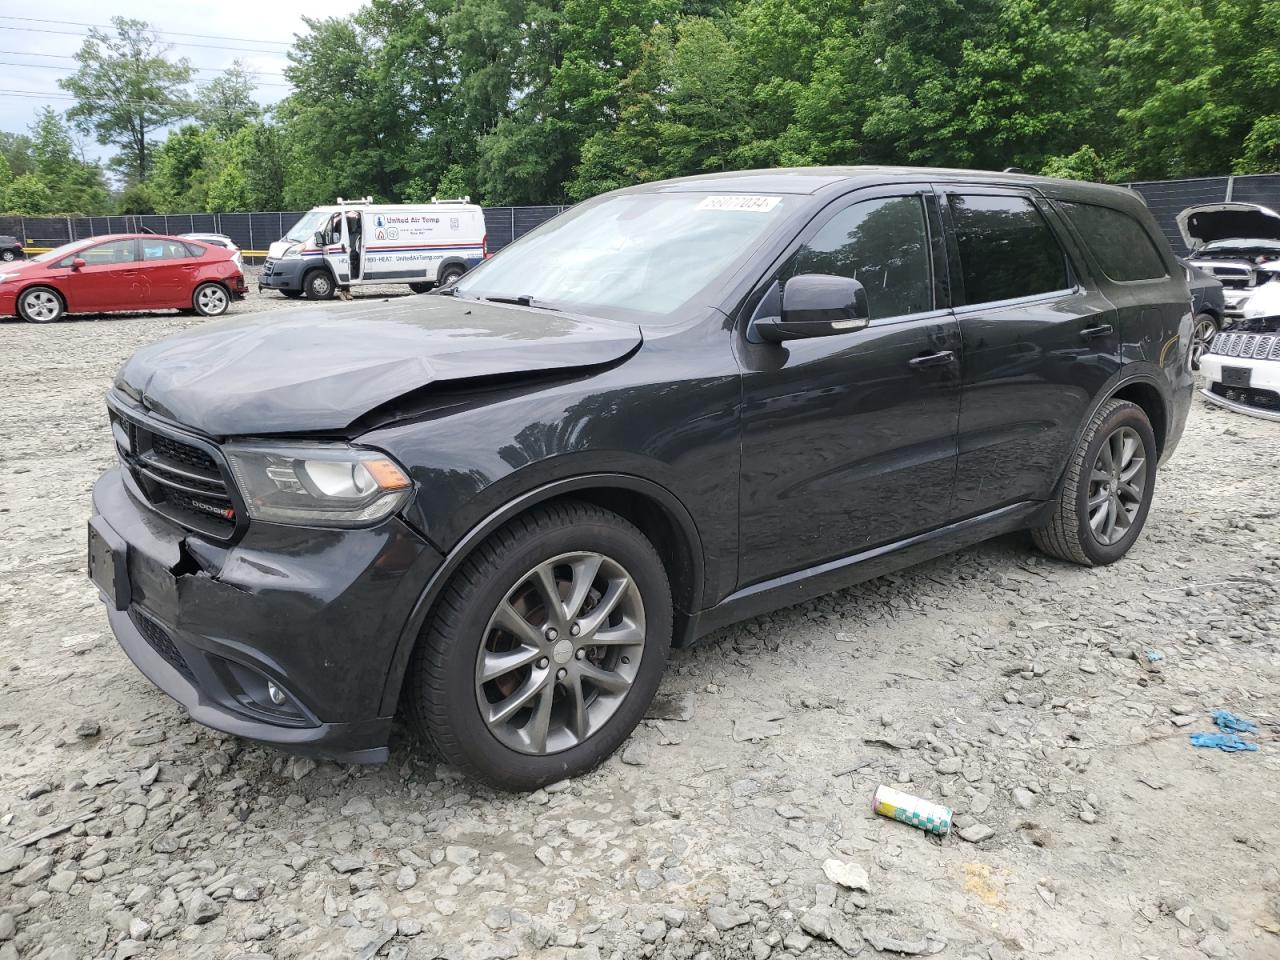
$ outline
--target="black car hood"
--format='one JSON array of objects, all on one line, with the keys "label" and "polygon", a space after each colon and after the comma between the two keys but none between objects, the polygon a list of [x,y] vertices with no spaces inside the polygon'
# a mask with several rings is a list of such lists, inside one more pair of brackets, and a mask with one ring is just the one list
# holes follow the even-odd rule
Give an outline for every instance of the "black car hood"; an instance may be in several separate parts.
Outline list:
[{"label": "black car hood", "polygon": [[473,378],[567,370],[608,363],[626,356],[642,342],[636,325],[543,310],[438,296],[416,296],[376,302],[352,302],[239,317],[200,325],[135,352],[118,374],[116,388],[163,417],[210,436],[340,431],[365,413],[404,394],[433,384]]},{"label": "black car hood", "polygon": [[1253,239],[1280,240],[1280,213],[1258,204],[1238,202],[1225,202],[1190,207],[1179,213],[1176,218],[1179,229],[1188,248],[1194,250],[1208,243],[1228,239]]}]

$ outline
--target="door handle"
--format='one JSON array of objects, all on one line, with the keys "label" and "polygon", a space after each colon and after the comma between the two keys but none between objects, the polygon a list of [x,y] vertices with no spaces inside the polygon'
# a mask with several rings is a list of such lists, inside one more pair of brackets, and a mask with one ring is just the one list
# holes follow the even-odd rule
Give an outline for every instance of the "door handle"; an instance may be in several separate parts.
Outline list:
[{"label": "door handle", "polygon": [[1087,340],[1110,335],[1114,332],[1111,324],[1103,324],[1097,326],[1085,328],[1080,331],[1080,336]]},{"label": "door handle", "polygon": [[949,350],[945,350],[922,356],[916,357],[908,361],[910,366],[918,368],[937,366],[948,364],[954,362],[955,358],[954,352]]}]

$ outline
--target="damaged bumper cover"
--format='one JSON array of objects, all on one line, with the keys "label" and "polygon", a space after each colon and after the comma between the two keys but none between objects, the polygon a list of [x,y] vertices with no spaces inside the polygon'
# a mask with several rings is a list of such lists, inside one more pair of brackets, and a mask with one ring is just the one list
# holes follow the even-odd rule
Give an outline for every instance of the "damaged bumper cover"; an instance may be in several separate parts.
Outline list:
[{"label": "damaged bumper cover", "polygon": [[[394,649],[424,586],[443,558],[412,529],[396,517],[364,529],[327,530],[254,523],[233,546],[207,540],[166,520],[145,505],[130,476],[117,467],[107,472],[94,487],[94,516],[90,524],[90,562],[114,564],[117,583],[104,591],[111,627],[125,653],[156,686],[184,706],[195,721],[228,733],[303,753],[349,762],[385,761],[392,715],[378,715]],[[95,577],[100,587],[112,577]]]}]

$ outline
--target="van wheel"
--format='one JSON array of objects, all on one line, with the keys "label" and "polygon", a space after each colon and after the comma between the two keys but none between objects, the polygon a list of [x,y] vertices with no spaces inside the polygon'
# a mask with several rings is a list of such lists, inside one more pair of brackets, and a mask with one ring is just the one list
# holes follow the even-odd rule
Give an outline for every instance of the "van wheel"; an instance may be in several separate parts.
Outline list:
[{"label": "van wheel", "polygon": [[457,265],[453,265],[442,271],[438,278],[438,285],[443,287],[452,284],[462,277],[466,271],[463,267]]},{"label": "van wheel", "polygon": [[1124,556],[1136,541],[1146,520],[1153,497],[1157,468],[1157,445],[1149,420],[1140,407],[1127,401],[1111,400],[1102,404],[1092,417],[1071,460],[1050,522],[1032,532],[1037,548],[1053,556],[1087,566],[1110,564]]},{"label": "van wheel", "polygon": [[25,321],[35,323],[48,323],[56,321],[61,318],[65,310],[65,305],[60,295],[53,288],[43,287],[33,287],[26,290],[18,297],[17,304],[18,313]]},{"label": "van wheel", "polygon": [[411,291],[416,294],[424,294],[433,288],[433,284],[426,282],[412,282],[408,284]]},{"label": "van wheel", "polygon": [[463,564],[445,588],[415,650],[406,681],[404,701],[416,730],[450,763],[477,778],[506,790],[529,790],[588,771],[612,754],[638,724],[658,687],[672,640],[672,601],[666,572],[653,546],[638,529],[619,516],[589,503],[570,501],[538,508],[499,529]]},{"label": "van wheel", "polygon": [[335,296],[336,287],[332,278],[326,270],[316,268],[306,275],[303,282],[303,292],[308,300],[324,300],[331,299]]},{"label": "van wheel", "polygon": [[292,299],[297,299],[303,296],[304,292],[303,290],[291,290],[283,289],[279,291],[287,298]]},{"label": "van wheel", "polygon": [[226,312],[230,305],[230,298],[225,288],[217,283],[204,283],[197,287],[193,294],[193,306],[196,312],[203,316],[210,317],[219,316]]}]

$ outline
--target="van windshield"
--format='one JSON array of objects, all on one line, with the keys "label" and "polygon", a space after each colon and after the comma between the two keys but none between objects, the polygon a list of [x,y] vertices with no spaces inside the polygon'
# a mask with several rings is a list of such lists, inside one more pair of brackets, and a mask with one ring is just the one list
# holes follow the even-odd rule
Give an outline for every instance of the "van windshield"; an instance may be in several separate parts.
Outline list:
[{"label": "van windshield", "polygon": [[597,307],[607,314],[615,310],[665,317],[684,307],[753,251],[765,235],[782,220],[795,198],[773,195],[735,195],[700,193],[627,193],[576,207],[525,236],[460,280],[453,289],[456,295],[469,298],[528,299],[536,303],[588,312]]},{"label": "van windshield", "polygon": [[283,239],[296,243],[304,242],[312,238],[315,232],[325,225],[330,215],[322,210],[311,210],[302,216],[286,234]]}]

